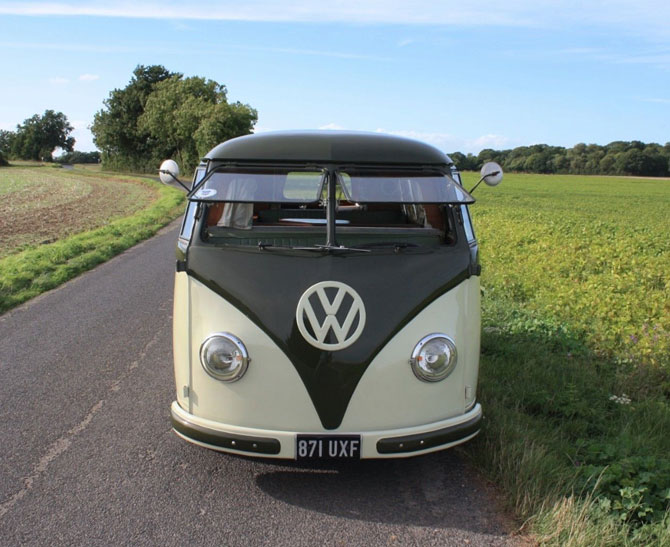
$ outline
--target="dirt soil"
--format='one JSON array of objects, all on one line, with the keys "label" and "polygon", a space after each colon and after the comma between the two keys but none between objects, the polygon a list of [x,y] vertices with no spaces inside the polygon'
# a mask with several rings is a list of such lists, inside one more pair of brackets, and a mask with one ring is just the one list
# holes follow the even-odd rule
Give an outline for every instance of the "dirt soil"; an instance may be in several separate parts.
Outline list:
[{"label": "dirt soil", "polygon": [[50,243],[71,235],[103,226],[115,219],[127,216],[146,207],[157,198],[157,192],[139,182],[103,177],[82,176],[72,172],[55,174],[46,172],[44,168],[14,170],[12,174],[15,189],[0,196],[0,232],[2,239],[0,258],[19,251],[28,246]]}]

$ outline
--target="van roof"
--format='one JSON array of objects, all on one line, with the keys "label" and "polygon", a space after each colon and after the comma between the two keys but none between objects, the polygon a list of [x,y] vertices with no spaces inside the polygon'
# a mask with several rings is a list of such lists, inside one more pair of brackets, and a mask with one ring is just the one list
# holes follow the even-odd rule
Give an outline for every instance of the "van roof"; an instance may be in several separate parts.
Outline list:
[{"label": "van roof", "polygon": [[239,137],[223,142],[211,150],[204,158],[211,160],[234,161],[344,163],[389,164],[451,165],[452,161],[448,156],[433,146],[412,139],[379,133],[323,130],[321,131],[289,131],[267,132]]}]

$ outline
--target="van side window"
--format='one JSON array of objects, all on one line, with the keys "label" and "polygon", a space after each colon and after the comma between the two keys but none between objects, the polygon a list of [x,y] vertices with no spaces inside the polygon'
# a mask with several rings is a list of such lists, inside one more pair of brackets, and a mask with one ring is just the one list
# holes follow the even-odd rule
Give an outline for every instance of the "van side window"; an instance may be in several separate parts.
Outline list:
[{"label": "van side window", "polygon": [[466,237],[468,242],[472,242],[476,239],[475,237],[473,228],[467,205],[461,205],[461,211]]},{"label": "van side window", "polygon": [[182,239],[190,240],[193,229],[195,217],[195,213],[198,205],[198,203],[194,202],[189,202],[185,213],[179,237]]},{"label": "van side window", "polygon": [[201,181],[204,176],[206,172],[206,167],[204,166],[199,166],[196,170],[195,174],[194,175],[193,186],[194,186]]}]

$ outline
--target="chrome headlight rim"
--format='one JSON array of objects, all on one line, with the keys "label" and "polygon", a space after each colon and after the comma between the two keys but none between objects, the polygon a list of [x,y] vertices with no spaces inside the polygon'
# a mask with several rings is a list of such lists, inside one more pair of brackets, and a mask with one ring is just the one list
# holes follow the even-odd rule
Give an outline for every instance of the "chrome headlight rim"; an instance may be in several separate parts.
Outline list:
[{"label": "chrome headlight rim", "polygon": [[[233,334],[228,332],[219,332],[210,334],[201,345],[199,354],[201,365],[208,375],[217,380],[229,383],[235,382],[241,379],[245,374],[251,361],[247,350],[242,340]],[[231,373],[222,373],[212,369],[206,359],[205,353],[209,345],[216,339],[222,338],[233,344],[239,352],[241,356],[241,364]]]},{"label": "chrome headlight rim", "polygon": [[[442,381],[450,375],[456,367],[457,361],[457,352],[456,345],[451,337],[443,333],[431,333],[420,340],[415,347],[412,353],[409,361],[414,375],[420,380],[431,383]],[[428,374],[420,365],[419,356],[426,345],[437,339],[443,339],[449,351],[449,361],[446,367],[438,374]]]}]

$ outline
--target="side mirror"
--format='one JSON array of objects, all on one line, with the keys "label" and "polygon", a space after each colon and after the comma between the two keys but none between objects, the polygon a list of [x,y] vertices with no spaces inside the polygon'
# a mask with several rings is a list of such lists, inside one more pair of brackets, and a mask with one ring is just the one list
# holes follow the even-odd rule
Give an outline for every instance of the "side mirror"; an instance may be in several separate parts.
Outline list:
[{"label": "side mirror", "polygon": [[161,182],[165,184],[169,184],[173,182],[173,180],[177,178],[180,172],[178,164],[172,159],[168,159],[163,161],[159,169],[159,175]]},{"label": "side mirror", "polygon": [[495,186],[499,184],[502,180],[503,176],[503,171],[501,167],[498,163],[494,162],[486,162],[482,167],[480,173],[481,177],[487,185],[491,186]]},{"label": "side mirror", "polygon": [[178,179],[179,172],[179,166],[175,161],[171,159],[166,159],[161,165],[159,169],[159,177],[162,183],[167,185],[171,185],[174,180],[180,185],[188,192],[191,190],[188,187]]},{"label": "side mirror", "polygon": [[481,177],[475,186],[469,192],[471,195],[483,180],[488,186],[496,186],[502,181],[503,175],[502,167],[497,162],[487,162],[482,167],[480,173]]}]

